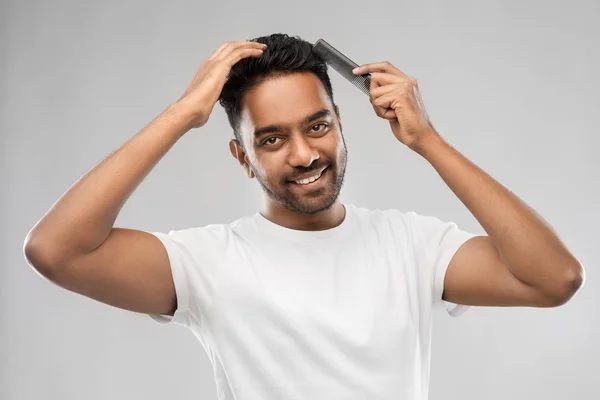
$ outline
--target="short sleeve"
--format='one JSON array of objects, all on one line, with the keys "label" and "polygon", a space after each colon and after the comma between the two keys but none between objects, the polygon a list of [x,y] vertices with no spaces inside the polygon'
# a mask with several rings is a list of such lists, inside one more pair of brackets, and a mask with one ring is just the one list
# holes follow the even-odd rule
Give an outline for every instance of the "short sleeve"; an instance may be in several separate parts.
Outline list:
[{"label": "short sleeve", "polygon": [[413,242],[417,253],[418,259],[425,263],[430,273],[432,289],[432,297],[433,303],[443,302],[447,312],[451,316],[456,317],[463,314],[470,307],[465,305],[460,305],[441,300],[444,289],[444,282],[447,269],[452,258],[458,249],[468,240],[479,235],[460,230],[455,222],[445,222],[435,217],[429,216],[423,216],[413,212],[407,212],[411,225],[411,230],[415,237]]},{"label": "short sleeve", "polygon": [[214,289],[218,267],[223,258],[222,248],[227,234],[227,228],[220,224],[181,230],[172,230],[167,233],[159,232],[147,232],[158,238],[166,249],[168,256],[177,299],[177,308],[173,316],[156,314],[147,314],[155,321],[161,324],[173,323],[190,328],[194,326],[204,326],[204,321],[210,306]]}]

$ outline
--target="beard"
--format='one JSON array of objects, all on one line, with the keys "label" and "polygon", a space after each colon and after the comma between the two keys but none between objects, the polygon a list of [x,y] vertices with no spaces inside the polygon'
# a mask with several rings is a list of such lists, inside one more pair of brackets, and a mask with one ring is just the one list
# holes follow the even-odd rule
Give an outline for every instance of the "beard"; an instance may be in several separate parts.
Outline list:
[{"label": "beard", "polygon": [[[286,180],[280,181],[274,184],[272,183],[251,166],[255,176],[262,187],[264,192],[274,201],[293,212],[305,215],[313,215],[331,208],[338,198],[343,186],[347,162],[347,149],[344,141],[344,151],[338,166],[338,160],[327,165],[327,169],[323,173],[330,173],[329,181],[325,186],[314,191],[301,194],[296,193],[296,191],[290,190],[290,185],[296,185]],[[314,167],[309,169],[317,172],[320,168]]]}]

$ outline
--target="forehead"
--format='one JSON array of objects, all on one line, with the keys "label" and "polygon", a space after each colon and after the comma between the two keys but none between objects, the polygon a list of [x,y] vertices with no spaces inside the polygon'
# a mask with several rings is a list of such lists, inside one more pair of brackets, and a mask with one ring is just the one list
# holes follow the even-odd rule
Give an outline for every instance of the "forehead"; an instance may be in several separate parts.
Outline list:
[{"label": "forehead", "polygon": [[246,93],[241,102],[242,131],[249,131],[267,125],[293,125],[299,123],[307,116],[321,109],[327,108],[333,111],[332,105],[323,84],[317,76],[309,72],[301,72],[268,79],[259,84]]}]

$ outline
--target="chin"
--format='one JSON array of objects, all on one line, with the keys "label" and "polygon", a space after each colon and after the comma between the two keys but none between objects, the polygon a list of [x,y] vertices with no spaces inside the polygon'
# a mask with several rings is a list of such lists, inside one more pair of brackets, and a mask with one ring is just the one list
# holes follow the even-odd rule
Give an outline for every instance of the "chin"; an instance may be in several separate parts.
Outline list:
[{"label": "chin", "polygon": [[[258,180],[267,196],[273,201],[277,203],[286,209],[292,212],[304,215],[314,215],[329,209],[334,205],[339,196],[341,190],[342,182],[338,185],[331,183],[323,188],[323,190],[306,195],[299,195],[288,187],[289,184],[279,184],[276,190],[271,190],[257,175]],[[334,183],[337,180],[333,179]]]},{"label": "chin", "polygon": [[313,215],[326,210],[330,209],[335,203],[337,199],[338,195],[332,196],[328,196],[325,194],[312,199],[291,200],[290,199],[282,204],[285,207],[291,211],[305,215]]},{"label": "chin", "polygon": [[333,203],[323,203],[321,204],[311,204],[303,205],[302,207],[298,207],[297,209],[292,211],[294,211],[305,215],[314,215],[323,211],[330,209],[333,205]]}]

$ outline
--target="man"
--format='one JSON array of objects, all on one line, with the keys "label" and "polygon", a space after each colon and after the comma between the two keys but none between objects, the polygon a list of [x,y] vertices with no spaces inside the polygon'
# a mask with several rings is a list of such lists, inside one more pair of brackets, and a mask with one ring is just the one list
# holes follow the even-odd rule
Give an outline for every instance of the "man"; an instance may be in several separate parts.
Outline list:
[{"label": "man", "polygon": [[[409,212],[372,210],[339,202],[347,158],[339,109],[335,104],[325,63],[305,40],[277,34],[245,42],[223,44],[203,63],[185,93],[150,124],[73,185],[27,235],[24,250],[28,262],[47,279],[67,289],[120,308],[148,314],[158,322],[173,322],[190,328],[202,342],[214,366],[220,399],[427,399],[428,388],[432,304],[443,301],[450,315],[460,315],[468,305],[553,307],[566,303],[584,283],[584,269],[552,230],[530,207],[447,144],[429,122],[416,81],[387,62],[363,65],[355,73],[372,75],[370,100],[377,115],[389,121],[392,132],[399,141],[425,158],[478,220],[489,236],[478,236],[459,230],[455,224]],[[112,227],[119,211],[136,187],[183,134],[206,123],[218,99],[225,109],[234,132],[229,149],[249,177],[257,179],[266,195],[262,211],[227,224],[198,227],[163,234]]]}]

